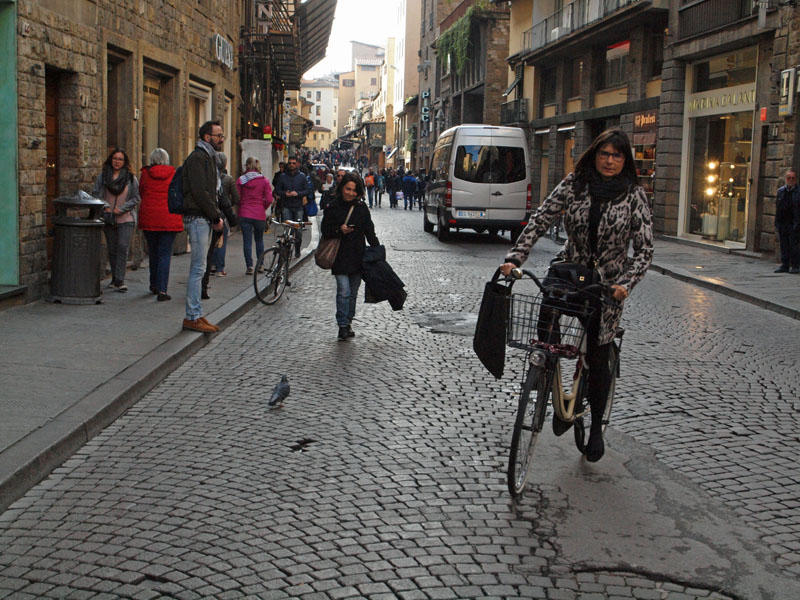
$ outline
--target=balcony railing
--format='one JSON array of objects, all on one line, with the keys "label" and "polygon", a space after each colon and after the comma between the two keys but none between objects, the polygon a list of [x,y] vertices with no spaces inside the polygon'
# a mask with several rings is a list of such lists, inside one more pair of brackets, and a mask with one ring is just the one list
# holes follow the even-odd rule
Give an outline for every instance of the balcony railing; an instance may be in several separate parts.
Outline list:
[{"label": "balcony railing", "polygon": [[[731,24],[754,15],[758,13],[760,3],[756,0],[698,0],[694,2],[690,2],[679,8],[679,29],[678,34],[680,39],[687,38]],[[764,7],[771,10],[776,8],[776,2],[772,0],[767,0]]]},{"label": "balcony railing", "polygon": [[520,123],[524,123],[528,121],[528,98],[521,98],[505,103],[501,104],[500,119],[500,125],[508,125]]},{"label": "balcony railing", "polygon": [[635,4],[644,0],[574,0],[561,9],[523,33],[523,48],[527,51],[536,50],[602,19],[623,7]]}]

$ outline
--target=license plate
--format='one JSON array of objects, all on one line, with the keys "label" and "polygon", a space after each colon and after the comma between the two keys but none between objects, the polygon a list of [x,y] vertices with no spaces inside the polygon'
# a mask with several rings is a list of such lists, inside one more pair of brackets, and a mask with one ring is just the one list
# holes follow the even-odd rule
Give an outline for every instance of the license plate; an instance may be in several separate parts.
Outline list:
[{"label": "license plate", "polygon": [[485,211],[469,211],[457,210],[457,218],[485,218],[486,216]]}]

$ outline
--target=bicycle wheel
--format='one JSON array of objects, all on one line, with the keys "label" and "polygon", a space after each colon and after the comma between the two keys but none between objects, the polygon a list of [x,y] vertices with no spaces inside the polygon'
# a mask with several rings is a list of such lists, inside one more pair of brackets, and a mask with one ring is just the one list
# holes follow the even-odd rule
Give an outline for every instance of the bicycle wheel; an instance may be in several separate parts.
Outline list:
[{"label": "bicycle wheel", "polygon": [[[610,379],[609,390],[602,418],[602,431],[604,432],[610,420],[610,416],[613,404],[618,366],[619,356],[619,350],[615,343],[612,343],[609,355],[609,361]],[[574,436],[576,447],[581,453],[585,453],[585,447],[588,439],[587,432],[591,430],[591,411],[589,410],[584,416],[575,420],[574,425]]]},{"label": "bicycle wheel", "polygon": [[523,493],[530,471],[535,445],[544,423],[548,400],[551,390],[552,375],[550,371],[535,367],[531,367],[522,386],[511,443],[507,473],[507,482],[509,491],[513,498],[517,498]]},{"label": "bicycle wheel", "polygon": [[257,262],[253,275],[254,287],[257,298],[266,305],[274,304],[282,295],[288,279],[288,262],[282,256],[279,248],[273,247],[263,252]]}]

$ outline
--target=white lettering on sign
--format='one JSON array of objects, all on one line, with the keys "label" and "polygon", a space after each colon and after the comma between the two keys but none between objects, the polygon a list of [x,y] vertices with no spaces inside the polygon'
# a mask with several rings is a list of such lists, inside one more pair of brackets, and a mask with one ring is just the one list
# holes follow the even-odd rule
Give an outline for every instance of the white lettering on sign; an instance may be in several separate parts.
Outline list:
[{"label": "white lettering on sign", "polygon": [[234,64],[234,55],[233,46],[229,41],[219,34],[215,34],[212,38],[212,46],[215,58],[229,69],[232,69]]}]

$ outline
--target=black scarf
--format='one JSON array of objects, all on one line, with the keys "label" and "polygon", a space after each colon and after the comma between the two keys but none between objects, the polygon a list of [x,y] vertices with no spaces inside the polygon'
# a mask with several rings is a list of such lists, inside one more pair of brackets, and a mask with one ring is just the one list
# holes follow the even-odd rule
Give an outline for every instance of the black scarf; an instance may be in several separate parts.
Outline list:
[{"label": "black scarf", "polygon": [[120,170],[119,174],[115,180],[113,177],[113,168],[109,165],[103,165],[102,180],[103,184],[113,196],[118,196],[123,192],[125,188],[132,180],[132,176],[128,169],[124,167]]},{"label": "black scarf", "polygon": [[588,186],[590,194],[592,198],[603,202],[615,199],[627,191],[629,186],[627,179],[619,175],[609,179],[605,179],[593,168],[589,170]]}]

